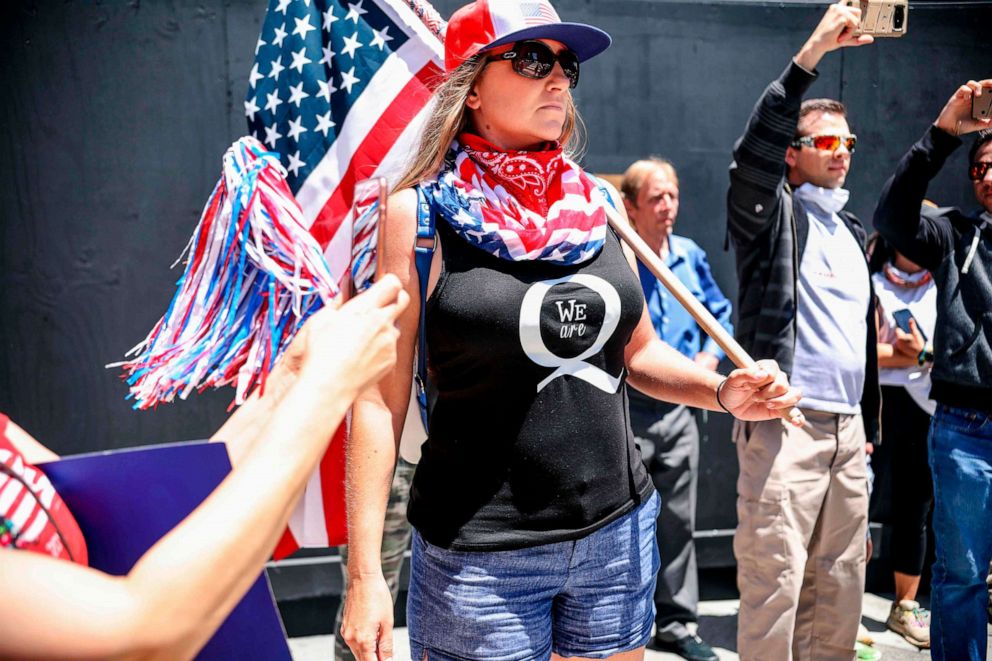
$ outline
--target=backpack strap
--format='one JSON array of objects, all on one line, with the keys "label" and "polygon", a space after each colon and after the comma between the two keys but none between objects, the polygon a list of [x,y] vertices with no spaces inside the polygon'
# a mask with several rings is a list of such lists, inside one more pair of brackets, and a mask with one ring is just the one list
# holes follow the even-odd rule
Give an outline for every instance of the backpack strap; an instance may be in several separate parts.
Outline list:
[{"label": "backpack strap", "polygon": [[425,327],[427,291],[433,256],[436,245],[436,236],[435,217],[430,200],[420,185],[415,188],[418,197],[417,214],[417,233],[415,245],[415,266],[418,274],[420,294],[420,306],[417,345],[417,355],[415,379],[417,397],[424,429],[428,431],[426,386],[427,382],[426,366],[427,362],[427,353]]}]

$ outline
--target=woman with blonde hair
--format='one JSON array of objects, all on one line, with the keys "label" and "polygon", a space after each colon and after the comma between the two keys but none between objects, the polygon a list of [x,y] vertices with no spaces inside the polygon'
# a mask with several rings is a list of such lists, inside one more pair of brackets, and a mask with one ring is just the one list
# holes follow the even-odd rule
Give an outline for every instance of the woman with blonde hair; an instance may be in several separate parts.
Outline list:
[{"label": "woman with blonde hair", "polygon": [[658,561],[654,530],[659,501],[644,468],[628,420],[625,382],[657,398],[714,410],[725,409],[742,419],[768,419],[800,399],[773,361],[723,377],[699,367],[657,339],[647,314],[633,262],[607,224],[606,207],[619,198],[571,160],[580,123],[570,92],[579,81],[580,63],[608,48],[611,38],[596,27],[562,22],[547,1],[480,0],[457,10],[448,25],[445,42],[447,75],[415,160],[391,197],[379,268],[400,278],[412,302],[401,318],[397,370],[356,401],[348,460],[349,572],[343,635],[360,661],[392,657],[392,603],[379,563],[382,523],[399,439],[410,396],[422,301],[414,256],[420,214],[436,222],[436,241],[424,308],[428,385],[429,434],[413,480],[408,516],[415,529],[407,617],[414,659],[642,658],[654,618],[653,594]]}]

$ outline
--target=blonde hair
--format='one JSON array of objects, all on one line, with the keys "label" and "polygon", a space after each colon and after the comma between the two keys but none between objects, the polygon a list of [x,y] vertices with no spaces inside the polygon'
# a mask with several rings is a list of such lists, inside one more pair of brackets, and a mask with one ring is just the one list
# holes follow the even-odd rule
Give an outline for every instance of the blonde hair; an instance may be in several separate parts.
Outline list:
[{"label": "blonde hair", "polygon": [[[488,63],[485,57],[476,56],[468,60],[452,71],[436,90],[434,110],[425,125],[419,145],[404,173],[393,190],[397,191],[412,187],[438,174],[443,166],[445,157],[451,143],[470,123],[471,115],[467,111],[466,102],[473,87]],[[566,157],[576,159],[580,157],[585,144],[585,127],[575,105],[570,90],[565,95],[565,105],[566,117],[559,141]]]},{"label": "blonde hair", "polygon": [[625,172],[621,181],[621,193],[636,209],[639,192],[644,182],[649,175],[659,170],[663,170],[678,186],[679,181],[674,165],[667,159],[656,156],[634,162]]}]

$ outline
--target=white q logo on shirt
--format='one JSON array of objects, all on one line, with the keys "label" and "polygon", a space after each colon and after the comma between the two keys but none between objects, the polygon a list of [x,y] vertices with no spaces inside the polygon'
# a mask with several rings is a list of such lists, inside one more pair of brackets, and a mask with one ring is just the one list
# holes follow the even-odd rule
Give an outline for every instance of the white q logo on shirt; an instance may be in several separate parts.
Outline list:
[{"label": "white q logo on shirt", "polygon": [[[586,274],[577,274],[558,279],[536,283],[527,291],[522,301],[519,326],[521,345],[527,356],[539,366],[558,368],[536,386],[538,393],[554,379],[567,375],[576,377],[608,393],[616,393],[621,383],[621,376],[613,377],[603,370],[583,361],[602,351],[619,324],[621,305],[620,298],[613,286],[601,278]],[[594,291],[605,301],[605,313],[598,337],[588,349],[573,358],[563,358],[550,351],[544,343],[541,332],[541,308],[548,293],[554,286],[565,283],[577,283]]]}]

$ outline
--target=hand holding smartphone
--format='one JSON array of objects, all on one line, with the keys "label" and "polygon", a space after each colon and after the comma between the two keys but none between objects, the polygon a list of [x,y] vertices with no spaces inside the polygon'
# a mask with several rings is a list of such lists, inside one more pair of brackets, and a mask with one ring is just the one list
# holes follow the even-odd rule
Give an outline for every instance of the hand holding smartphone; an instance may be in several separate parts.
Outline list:
[{"label": "hand holding smartphone", "polygon": [[846,0],[846,4],[851,7],[857,7],[861,9],[861,18],[857,35],[869,35],[879,38],[895,38],[903,36],[907,33],[909,4],[907,0]]},{"label": "hand holding smartphone", "polygon": [[911,334],[912,330],[909,322],[912,320],[916,321],[916,327],[925,342],[927,342],[928,338],[926,334],[921,328],[919,323],[908,308],[893,311],[893,317],[898,328],[900,328],[903,332]]},{"label": "hand holding smartphone", "polygon": [[972,118],[976,120],[987,120],[992,118],[992,86],[982,86],[982,92],[980,96],[972,95]]}]

